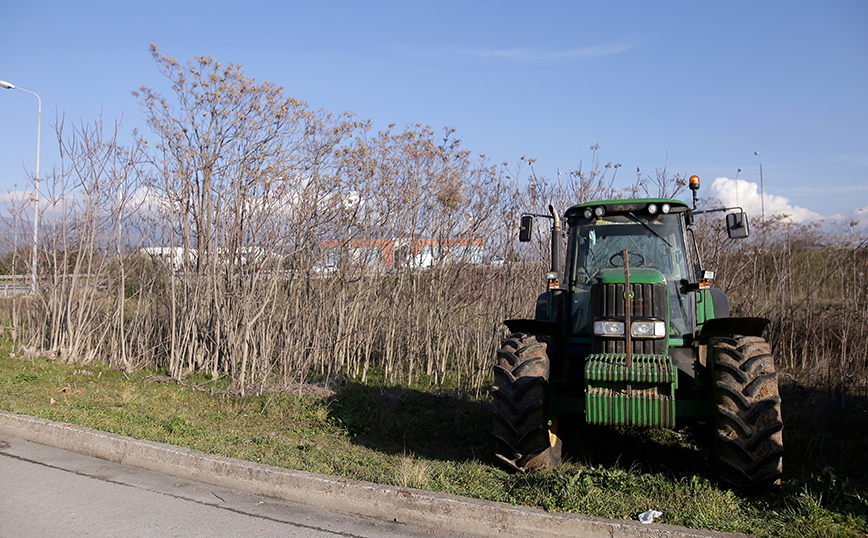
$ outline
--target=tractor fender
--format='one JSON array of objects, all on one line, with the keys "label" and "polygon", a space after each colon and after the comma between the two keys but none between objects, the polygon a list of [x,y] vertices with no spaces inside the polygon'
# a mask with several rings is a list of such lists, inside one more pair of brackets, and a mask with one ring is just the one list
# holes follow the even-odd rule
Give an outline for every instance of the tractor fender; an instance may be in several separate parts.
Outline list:
[{"label": "tractor fender", "polygon": [[730,316],[730,307],[728,298],[722,290],[714,288],[710,288],[709,291],[711,297],[713,308],[715,318],[725,318]]},{"label": "tractor fender", "polygon": [[733,335],[756,336],[761,337],[764,330],[770,322],[768,318],[754,317],[721,317],[707,320],[702,326],[699,336],[699,341],[700,345],[707,345],[709,339],[714,336],[721,335]]},{"label": "tractor fender", "polygon": [[538,296],[536,303],[535,312],[535,319],[540,320],[549,320],[549,300],[548,293],[543,293]]},{"label": "tractor fender", "polygon": [[547,335],[557,339],[563,336],[563,330],[562,326],[548,320],[532,319],[510,319],[503,322],[512,333],[527,333]]}]

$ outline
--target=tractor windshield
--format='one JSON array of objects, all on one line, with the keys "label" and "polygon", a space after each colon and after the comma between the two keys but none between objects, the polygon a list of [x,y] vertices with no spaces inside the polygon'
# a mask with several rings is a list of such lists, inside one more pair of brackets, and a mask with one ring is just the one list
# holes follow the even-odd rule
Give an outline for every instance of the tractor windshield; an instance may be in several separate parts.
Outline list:
[{"label": "tractor windshield", "polygon": [[[570,288],[574,295],[574,301],[585,302],[589,299],[589,291],[596,275],[603,269],[623,268],[625,263],[623,251],[627,249],[627,262],[630,267],[655,269],[662,273],[668,288],[670,308],[670,337],[680,337],[692,332],[692,307],[689,294],[681,294],[682,281],[689,277],[684,238],[680,223],[680,215],[674,214],[646,215],[620,214],[589,220],[577,219],[571,220],[568,262],[568,269]],[[587,305],[577,304],[573,307],[581,307],[587,313]]]}]

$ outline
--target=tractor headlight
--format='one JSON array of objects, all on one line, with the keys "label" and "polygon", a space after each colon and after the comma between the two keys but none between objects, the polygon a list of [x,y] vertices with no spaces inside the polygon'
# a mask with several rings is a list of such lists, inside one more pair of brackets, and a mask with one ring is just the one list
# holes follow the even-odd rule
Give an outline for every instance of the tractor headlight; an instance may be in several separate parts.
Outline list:
[{"label": "tractor headlight", "polygon": [[631,325],[631,334],[633,337],[656,338],[666,336],[666,327],[664,321],[648,320],[639,320],[633,322]]},{"label": "tractor headlight", "polygon": [[655,215],[658,211],[658,207],[656,203],[652,203],[647,206],[647,210],[651,215]]},{"label": "tractor headlight", "polygon": [[597,217],[601,217],[605,215],[606,211],[604,206],[599,206],[594,209],[594,213]]},{"label": "tractor headlight", "polygon": [[584,218],[589,220],[592,218],[593,214],[593,212],[591,208],[586,208],[583,213],[584,217]]},{"label": "tractor headlight", "polygon": [[661,209],[662,213],[667,214],[670,212],[671,208],[670,204],[666,203],[664,203],[663,205],[662,203]]},{"label": "tractor headlight", "polygon": [[625,333],[625,326],[623,321],[594,321],[594,334],[597,336],[623,336]]}]

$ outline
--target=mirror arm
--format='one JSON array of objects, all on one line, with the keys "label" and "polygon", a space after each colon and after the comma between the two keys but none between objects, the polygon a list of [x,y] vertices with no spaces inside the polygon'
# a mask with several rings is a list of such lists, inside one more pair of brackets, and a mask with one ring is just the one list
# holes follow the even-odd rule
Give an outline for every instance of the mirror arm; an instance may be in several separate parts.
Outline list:
[{"label": "mirror arm", "polygon": [[696,215],[708,213],[723,212],[736,210],[741,213],[745,213],[741,207],[736,206],[736,207],[719,208],[704,210],[690,210],[689,213],[693,215]]}]

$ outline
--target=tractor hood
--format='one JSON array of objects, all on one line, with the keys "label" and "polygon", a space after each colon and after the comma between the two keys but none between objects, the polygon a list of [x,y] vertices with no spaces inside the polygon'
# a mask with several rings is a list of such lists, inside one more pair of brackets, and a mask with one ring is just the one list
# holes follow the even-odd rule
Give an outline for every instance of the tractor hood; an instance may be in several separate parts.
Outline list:
[{"label": "tractor hood", "polygon": [[[665,284],[665,279],[662,273],[656,269],[646,268],[631,268],[629,271],[630,282],[637,284]],[[612,284],[623,284],[625,280],[624,269],[602,269],[596,275],[597,282]]]}]

